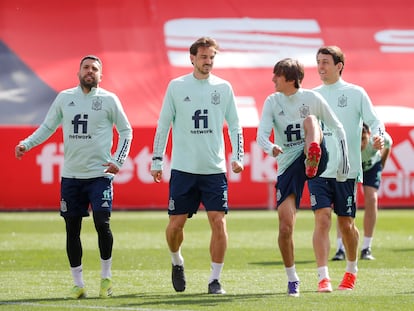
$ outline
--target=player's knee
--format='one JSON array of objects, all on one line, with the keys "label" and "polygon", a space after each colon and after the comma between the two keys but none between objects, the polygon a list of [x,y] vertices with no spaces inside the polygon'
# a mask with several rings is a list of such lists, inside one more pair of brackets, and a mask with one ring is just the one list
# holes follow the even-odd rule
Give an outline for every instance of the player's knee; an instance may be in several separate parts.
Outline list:
[{"label": "player's knee", "polygon": [[99,213],[94,213],[94,222],[96,230],[98,233],[99,234],[107,234],[111,232],[110,227],[110,214],[105,212],[97,212]]}]

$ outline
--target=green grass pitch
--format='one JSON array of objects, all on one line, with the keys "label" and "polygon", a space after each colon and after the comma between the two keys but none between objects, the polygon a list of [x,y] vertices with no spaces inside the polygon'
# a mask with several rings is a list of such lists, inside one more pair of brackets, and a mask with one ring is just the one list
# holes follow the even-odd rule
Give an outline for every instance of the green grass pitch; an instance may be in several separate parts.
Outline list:
[{"label": "green grass pitch", "polygon": [[[277,244],[277,233],[278,223],[276,211],[257,211],[230,211],[227,217],[229,241],[221,282],[228,294],[220,296],[207,295],[207,282],[210,271],[209,247],[210,231],[205,212],[201,211],[187,222],[183,247],[188,288],[182,293],[175,293],[170,282],[171,265],[164,232],[168,217],[165,211],[114,211],[112,217],[112,228],[114,236],[113,269],[114,297],[104,300],[98,298],[100,275],[100,268],[96,234],[91,217],[84,219],[82,231],[84,274],[88,298],[80,300],[68,300],[64,298],[73,285],[65,250],[64,222],[57,212],[34,212],[0,213],[0,310],[57,310],[61,311],[72,310],[191,311],[212,310],[250,311],[285,310],[344,310],[348,311],[387,310],[414,310],[414,210],[380,210],[374,240],[373,251],[376,261],[360,261],[356,290],[347,292],[335,290],[341,280],[345,267],[345,262],[329,262],[330,274],[334,292],[322,294],[317,293],[317,276],[312,245],[313,215],[309,210],[299,211],[295,230],[296,266],[301,282],[301,297],[292,299],[286,295],[286,277]],[[331,256],[335,250],[335,230],[334,225],[331,231]],[[361,229],[363,210],[357,212],[357,224],[362,238]]]}]

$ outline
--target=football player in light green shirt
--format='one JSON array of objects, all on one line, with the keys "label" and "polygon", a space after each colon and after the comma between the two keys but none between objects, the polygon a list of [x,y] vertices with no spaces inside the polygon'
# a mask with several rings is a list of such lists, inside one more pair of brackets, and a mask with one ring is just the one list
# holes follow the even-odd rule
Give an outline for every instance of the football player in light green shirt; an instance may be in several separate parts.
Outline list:
[{"label": "football player in light green shirt", "polygon": [[[393,141],[390,135],[386,131],[384,134],[384,146],[381,151],[374,148],[372,144],[371,136],[371,132],[367,124],[364,123],[362,131],[361,149],[363,176],[364,211],[363,227],[364,235],[361,250],[360,259],[371,260],[375,259],[371,251],[373,237],[378,211],[378,190],[380,186],[382,175],[382,171],[391,152]],[[345,252],[342,241],[341,235],[339,230],[337,230],[337,250],[335,255],[331,260],[345,260]]]},{"label": "football player in light green shirt", "polygon": [[360,259],[364,259],[371,260],[375,259],[372,255],[371,250],[372,242],[378,211],[378,191],[381,181],[382,171],[390,154],[393,142],[391,137],[386,131],[384,134],[384,146],[380,151],[373,147],[371,138],[371,132],[368,125],[364,124],[362,136],[361,150],[362,157],[363,179],[364,205],[365,213],[364,211],[363,227],[364,235],[361,250]]},{"label": "football player in light green shirt", "polygon": [[[301,84],[304,77],[304,66],[295,59],[285,58],[276,63],[273,70],[273,80],[276,92],[268,96],[265,101],[257,133],[257,142],[268,155],[276,158],[278,166],[276,187],[279,222],[278,244],[283,260],[288,280],[288,296],[296,297],[300,295],[300,281],[296,271],[294,257],[294,241],[293,236],[296,217],[296,211],[299,207],[304,187],[306,181],[320,175],[326,168],[329,162],[325,141],[320,125],[322,121],[331,128],[335,135],[337,148],[341,150],[341,158],[334,162],[336,172],[335,175],[338,180],[346,180],[349,167],[348,162],[346,137],[342,125],[321,95],[311,90],[301,88]],[[273,142],[269,139],[273,131]]]},{"label": "football player in light green shirt", "polygon": [[223,133],[223,126],[226,121],[232,148],[231,167],[233,172],[240,173],[243,169],[243,137],[235,102],[235,97],[230,83],[216,76],[211,73],[218,48],[217,42],[213,38],[202,37],[190,46],[190,59],[194,72],[174,79],[169,83],[162,106],[154,139],[151,172],[155,182],[160,182],[162,178],[163,162],[170,128],[172,128],[172,155],[170,187],[168,212],[170,217],[166,232],[166,238],[171,253],[172,265],[172,281],[174,289],[178,292],[184,291],[186,286],[184,270],[184,260],[181,254],[181,248],[186,220],[196,213],[202,202],[207,213],[212,232],[210,244],[211,270],[208,286],[208,294],[225,294],[224,290],[219,282],[227,246],[227,235],[225,215],[228,210],[227,200],[226,157]]},{"label": "football player in light green shirt", "polygon": [[[316,55],[318,72],[324,84],[314,89],[325,98],[345,129],[348,145],[348,152],[350,167],[348,178],[344,183],[338,183],[335,179],[335,165],[331,166],[320,176],[308,182],[311,198],[312,207],[315,217],[315,226],[313,238],[313,244],[316,260],[319,280],[318,287],[318,292],[332,292],[332,287],[327,267],[330,246],[329,235],[331,224],[331,215],[332,207],[338,218],[338,226],[342,234],[347,256],[347,262],[346,271],[338,289],[343,290],[352,290],[356,284],[357,266],[357,255],[359,232],[355,225],[356,203],[355,197],[357,182],[362,178],[361,157],[361,132],[363,122],[367,123],[372,130],[373,147],[380,150],[383,146],[384,125],[379,119],[365,90],[361,87],[344,81],[341,77],[345,62],[344,55],[340,48],[333,46],[327,46],[319,49]],[[335,145],[333,136],[328,129],[324,129],[329,155],[335,161],[338,150]]]},{"label": "football player in light green shirt", "polygon": [[[82,268],[82,247],[80,237],[82,218],[89,215],[89,205],[92,209],[95,227],[98,234],[99,246],[101,261],[101,282],[100,297],[105,298],[112,296],[112,286],[111,273],[113,238],[110,226],[110,219],[113,195],[112,183],[113,177],[119,170],[129,153],[132,137],[132,129],[120,102],[116,95],[97,86],[102,79],[102,62],[97,56],[88,55],[81,59],[78,75],[79,81],[79,86],[60,92],[52,104],[43,122],[33,134],[20,142],[15,149],[16,156],[19,160],[28,151],[47,140],[61,124],[63,132],[64,151],[64,160],[61,178],[61,193],[60,212],[66,223],[67,245],[67,253],[74,282],[74,286],[69,297],[77,299],[86,296]],[[114,124],[119,135],[117,148],[113,157],[111,153],[113,138],[113,128]]]}]

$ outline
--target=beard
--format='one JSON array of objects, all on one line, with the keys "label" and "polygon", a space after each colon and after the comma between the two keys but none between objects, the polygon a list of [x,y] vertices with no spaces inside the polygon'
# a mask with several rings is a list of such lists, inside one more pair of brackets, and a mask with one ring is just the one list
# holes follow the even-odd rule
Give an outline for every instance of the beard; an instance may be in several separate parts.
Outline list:
[{"label": "beard", "polygon": [[80,84],[82,88],[86,88],[90,90],[94,87],[96,88],[98,84],[98,82],[93,78],[89,80],[89,81],[85,79],[85,77],[83,78],[79,78]]},{"label": "beard", "polygon": [[197,71],[202,74],[204,75],[208,75],[211,71],[212,70],[212,66],[202,65],[204,66],[196,66]]}]

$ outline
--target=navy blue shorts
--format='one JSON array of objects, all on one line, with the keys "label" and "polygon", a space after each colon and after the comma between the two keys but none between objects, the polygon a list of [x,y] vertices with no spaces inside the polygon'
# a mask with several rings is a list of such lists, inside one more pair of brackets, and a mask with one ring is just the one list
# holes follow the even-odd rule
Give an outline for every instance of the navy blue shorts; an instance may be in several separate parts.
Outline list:
[{"label": "navy blue shorts", "polygon": [[112,182],[113,178],[109,177],[101,177],[86,179],[64,178],[62,176],[61,183],[61,190],[60,213],[62,217],[84,217],[89,216],[89,207],[90,205],[94,213],[102,211],[108,212],[112,212],[113,189]]},{"label": "navy blue shorts", "polygon": [[313,212],[314,211],[321,208],[332,207],[335,213],[339,216],[349,216],[354,218],[356,214],[356,196],[357,184],[355,179],[349,179],[344,182],[339,182],[334,178],[326,178],[320,177],[310,180],[308,183],[310,194],[310,199]]},{"label": "navy blue shorts", "polygon": [[382,173],[382,166],[381,161],[378,161],[373,167],[368,170],[363,172],[363,186],[370,186],[378,190],[380,185]]},{"label": "navy blue shorts", "polygon": [[[279,206],[287,197],[293,193],[296,197],[296,208],[299,208],[305,183],[310,178],[306,176],[305,169],[305,163],[306,157],[303,152],[277,179],[276,186],[276,194],[277,206]],[[326,169],[328,161],[328,154],[324,138],[320,146],[321,148],[321,158],[319,163],[318,170],[316,176],[311,179],[313,179],[323,173]]]},{"label": "navy blue shorts", "polygon": [[198,174],[193,174],[176,170],[172,170],[169,186],[169,197],[168,215],[177,215],[188,214],[188,218],[191,218],[193,214],[196,214],[201,203],[202,203],[206,211],[222,211],[226,213],[228,212],[228,206],[227,189],[228,191],[227,179],[225,173],[204,175]]}]

